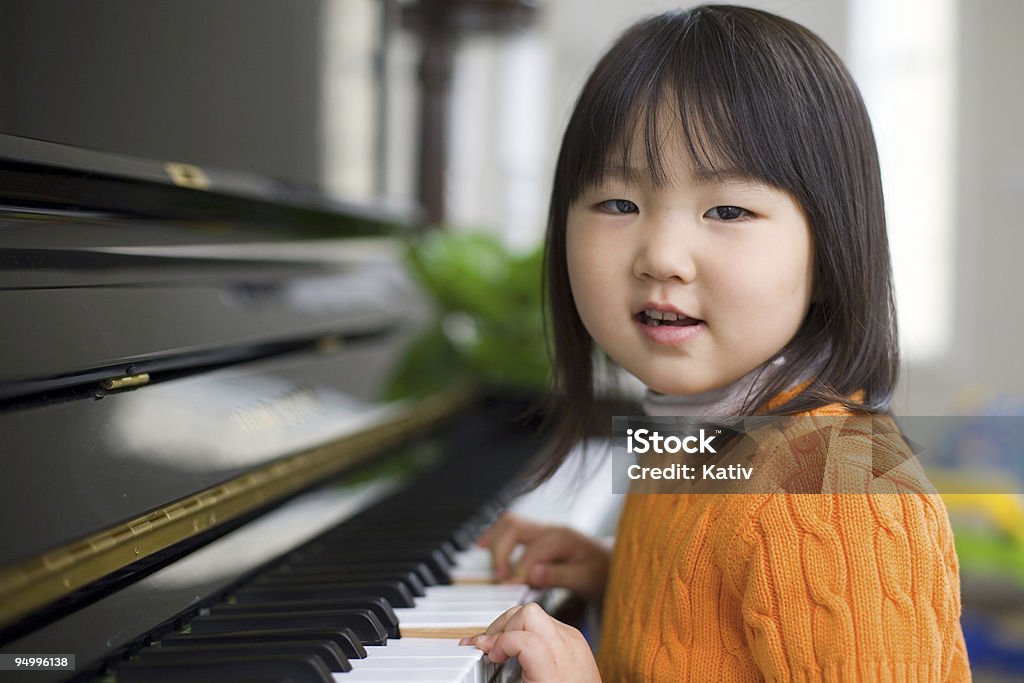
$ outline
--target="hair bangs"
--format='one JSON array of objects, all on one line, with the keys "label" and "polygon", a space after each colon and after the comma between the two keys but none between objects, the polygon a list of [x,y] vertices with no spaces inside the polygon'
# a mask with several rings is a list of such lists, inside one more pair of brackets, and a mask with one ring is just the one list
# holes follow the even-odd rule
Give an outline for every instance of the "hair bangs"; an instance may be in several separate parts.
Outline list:
[{"label": "hair bangs", "polygon": [[[646,182],[656,187],[663,187],[677,181],[668,170],[663,156],[685,148],[694,177],[705,179],[745,177],[760,180],[768,179],[750,171],[751,161],[741,151],[747,147],[732,143],[741,135],[725,108],[708,104],[718,97],[714,92],[710,100],[695,87],[680,87],[676,74],[668,74],[669,78],[659,81],[649,96],[634,105],[617,130],[609,130],[604,136],[611,141],[602,163],[580,170],[581,190],[591,184],[599,183],[608,175],[619,177],[632,184]],[[673,136],[682,137],[676,145]]]},{"label": "hair bangs", "polygon": [[[566,133],[581,142],[567,161],[571,187],[564,188],[571,203],[585,190],[613,175],[632,183],[647,181],[659,187],[671,182],[663,158],[664,150],[681,148],[668,144],[672,136],[681,136],[694,176],[704,179],[747,178],[796,192],[800,180],[786,150],[798,112],[780,111],[783,100],[764,89],[777,86],[785,74],[774,73],[781,69],[754,44],[737,43],[723,34],[727,30],[717,22],[671,22],[637,41],[624,40],[594,71],[602,77],[585,88]],[[742,72],[736,63],[748,65]]]}]

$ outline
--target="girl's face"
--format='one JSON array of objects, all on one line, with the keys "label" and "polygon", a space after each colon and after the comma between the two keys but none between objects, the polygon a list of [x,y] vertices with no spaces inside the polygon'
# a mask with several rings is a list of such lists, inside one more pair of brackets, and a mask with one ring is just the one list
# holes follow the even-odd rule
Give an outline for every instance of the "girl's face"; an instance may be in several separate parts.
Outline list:
[{"label": "girl's face", "polygon": [[[681,135],[673,135],[661,150],[668,182],[657,188],[651,180],[628,182],[626,178],[648,178],[642,167],[627,175],[612,168],[600,185],[588,188],[570,208],[567,224],[568,271],[575,304],[587,331],[610,357],[656,392],[687,395],[725,386],[766,362],[792,339],[808,311],[812,290],[813,253],[810,226],[800,206],[787,192],[739,177],[701,178],[694,175]],[[632,148],[643,149],[642,141]]]}]

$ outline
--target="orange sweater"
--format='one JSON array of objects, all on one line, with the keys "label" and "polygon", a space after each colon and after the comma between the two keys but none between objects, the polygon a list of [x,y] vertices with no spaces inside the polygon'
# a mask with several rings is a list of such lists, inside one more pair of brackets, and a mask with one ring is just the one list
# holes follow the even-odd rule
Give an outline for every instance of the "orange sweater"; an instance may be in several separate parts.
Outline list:
[{"label": "orange sweater", "polygon": [[[960,622],[960,592],[958,564],[946,510],[938,494],[756,494],[629,494],[620,520],[604,607],[599,666],[604,683],[704,681],[969,681],[970,675]],[[829,406],[810,415],[841,415],[843,411]]]}]

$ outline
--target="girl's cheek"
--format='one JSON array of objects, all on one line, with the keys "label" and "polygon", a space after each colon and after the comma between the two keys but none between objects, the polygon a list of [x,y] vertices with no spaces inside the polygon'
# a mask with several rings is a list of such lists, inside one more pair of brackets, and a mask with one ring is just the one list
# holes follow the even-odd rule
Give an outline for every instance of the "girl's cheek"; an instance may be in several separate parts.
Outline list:
[{"label": "girl's cheek", "polygon": [[621,276],[611,267],[607,259],[602,259],[598,253],[570,254],[568,269],[571,292],[578,308],[594,306],[599,306],[603,297]]}]

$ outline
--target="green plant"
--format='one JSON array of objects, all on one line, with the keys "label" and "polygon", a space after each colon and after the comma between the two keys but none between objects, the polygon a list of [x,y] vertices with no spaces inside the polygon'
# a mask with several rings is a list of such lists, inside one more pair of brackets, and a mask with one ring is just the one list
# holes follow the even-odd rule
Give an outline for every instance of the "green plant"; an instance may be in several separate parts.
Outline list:
[{"label": "green plant", "polygon": [[520,255],[511,252],[495,238],[486,234],[436,231],[409,247],[406,260],[412,272],[432,297],[437,307],[438,318],[409,346],[394,376],[388,393],[390,398],[427,395],[461,380],[514,391],[540,392],[546,389],[551,372],[544,340],[541,295],[542,248]]}]

